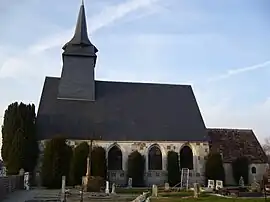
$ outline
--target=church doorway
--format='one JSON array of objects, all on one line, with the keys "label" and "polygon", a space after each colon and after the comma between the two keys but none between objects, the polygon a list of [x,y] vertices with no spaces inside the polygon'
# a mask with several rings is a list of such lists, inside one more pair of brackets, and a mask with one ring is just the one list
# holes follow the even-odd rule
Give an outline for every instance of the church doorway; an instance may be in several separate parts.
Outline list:
[{"label": "church doorway", "polygon": [[192,149],[188,146],[184,146],[180,151],[180,166],[181,170],[183,168],[187,168],[191,170],[193,170],[193,154]]},{"label": "church doorway", "polygon": [[122,152],[119,147],[115,145],[116,146],[114,146],[109,150],[108,155],[108,170],[122,170]]},{"label": "church doorway", "polygon": [[148,170],[162,170],[162,154],[160,149],[158,145],[153,145],[150,149],[148,153]]}]

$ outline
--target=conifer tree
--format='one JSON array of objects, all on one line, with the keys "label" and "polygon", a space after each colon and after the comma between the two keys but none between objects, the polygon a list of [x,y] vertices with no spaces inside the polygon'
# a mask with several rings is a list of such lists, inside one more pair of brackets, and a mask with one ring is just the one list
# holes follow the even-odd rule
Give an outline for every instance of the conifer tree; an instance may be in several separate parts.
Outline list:
[{"label": "conifer tree", "polygon": [[248,179],[249,173],[249,160],[245,156],[241,156],[241,157],[236,158],[232,163],[233,176],[236,183],[237,184],[239,184],[239,179],[240,181],[241,175],[243,177],[245,185],[246,184],[248,184],[249,178]]},{"label": "conifer tree", "polygon": [[61,182],[62,176],[66,176],[67,182],[65,183],[69,184],[68,178],[69,174],[70,165],[72,154],[72,148],[66,144],[66,139],[62,137],[58,136],[48,141],[45,146],[41,172],[42,182],[45,187],[50,188],[60,188],[61,186]]},{"label": "conifer tree", "polygon": [[89,151],[89,146],[87,142],[82,142],[73,150],[73,154],[71,162],[70,175],[71,184],[74,185],[81,185],[82,181],[82,176],[85,176],[87,167],[87,159]]},{"label": "conifer tree", "polygon": [[3,143],[1,151],[2,157],[7,168],[8,174],[14,174],[18,173],[20,168],[24,168],[25,171],[32,172],[36,166],[37,160],[39,153],[38,145],[35,128],[36,118],[35,110],[35,106],[32,104],[27,105],[23,103],[19,104],[16,102],[9,105],[5,112],[3,124],[2,129],[2,141]]},{"label": "conifer tree", "polygon": [[215,180],[222,180],[224,183],[225,179],[225,172],[223,164],[223,161],[221,155],[218,153],[209,153],[206,161],[205,168],[205,179],[208,180],[208,179]]},{"label": "conifer tree", "polygon": [[144,185],[144,176],[145,164],[145,160],[143,156],[137,151],[133,151],[128,157],[128,177],[131,178],[132,178],[132,186],[139,187]]},{"label": "conifer tree", "polygon": [[178,153],[177,153],[173,151],[169,151],[167,157],[167,165],[168,177],[168,181],[170,185],[170,186],[174,186],[180,182],[180,170],[179,161],[179,157]]},{"label": "conifer tree", "polygon": [[99,146],[95,147],[94,146],[91,157],[92,158],[91,165],[91,175],[93,176],[97,176],[101,177],[105,180],[107,175],[106,158],[106,153],[104,148]]}]

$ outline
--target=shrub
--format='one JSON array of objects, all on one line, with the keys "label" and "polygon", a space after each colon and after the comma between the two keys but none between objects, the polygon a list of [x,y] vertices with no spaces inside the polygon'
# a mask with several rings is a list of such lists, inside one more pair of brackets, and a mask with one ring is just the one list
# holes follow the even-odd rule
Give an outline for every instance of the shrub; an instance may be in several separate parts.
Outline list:
[{"label": "shrub", "polygon": [[82,183],[82,176],[85,176],[87,168],[87,159],[89,151],[89,146],[87,142],[82,142],[74,149],[72,158],[71,162],[70,175],[70,180],[72,185],[81,185]]},{"label": "shrub", "polygon": [[215,180],[222,180],[224,183],[225,185],[225,170],[224,170],[222,158],[220,154],[218,153],[209,153],[209,154],[206,161],[205,168],[205,176],[206,182],[208,179]]},{"label": "shrub", "polygon": [[132,178],[132,186],[136,187],[143,186],[144,184],[144,176],[145,160],[143,156],[137,151],[133,151],[128,157],[128,177],[131,178]]},{"label": "shrub", "polygon": [[[42,166],[41,171],[42,182],[45,187],[50,188],[60,188],[61,186],[61,182],[62,176],[69,176],[69,170],[72,153],[72,151],[71,147],[66,144],[66,139],[61,137],[55,137],[47,142],[44,150],[44,154]],[[68,184],[68,177],[66,177],[67,181],[66,183]]]},{"label": "shrub", "polygon": [[179,157],[178,153],[173,151],[169,151],[167,157],[167,162],[168,180],[168,184],[169,182],[170,186],[174,186],[180,182],[180,170],[179,161]]},{"label": "shrub", "polygon": [[32,104],[27,105],[23,103],[19,104],[16,102],[9,105],[5,111],[3,124],[2,129],[2,140],[3,144],[2,147],[1,152],[4,162],[7,167],[8,174],[17,174],[21,168],[28,172],[32,172],[36,166],[37,160],[39,153],[38,144],[36,136],[35,126],[36,118],[35,110],[35,106]]},{"label": "shrub", "polygon": [[233,176],[236,183],[239,184],[239,179],[240,181],[241,175],[243,177],[245,185],[246,184],[248,184],[249,167],[249,163],[248,159],[244,156],[236,158],[232,163],[232,166]]},{"label": "shrub", "polygon": [[102,177],[105,181],[107,175],[106,158],[106,153],[103,147],[98,146],[93,148],[91,158],[91,175],[98,177],[96,176]]}]

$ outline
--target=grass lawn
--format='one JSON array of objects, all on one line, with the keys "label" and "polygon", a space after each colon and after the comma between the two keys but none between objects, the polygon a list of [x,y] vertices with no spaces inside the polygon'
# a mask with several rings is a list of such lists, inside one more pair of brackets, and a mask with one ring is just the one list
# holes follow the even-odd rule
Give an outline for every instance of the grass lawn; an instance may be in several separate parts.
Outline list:
[{"label": "grass lawn", "polygon": [[149,188],[116,188],[116,193],[119,194],[136,194],[138,195],[144,193],[142,192],[147,192],[152,190]]},{"label": "grass lawn", "polygon": [[[201,195],[198,199],[192,198],[182,198],[180,197],[188,196],[187,194],[190,192],[178,192],[180,193],[163,194],[159,194],[159,197],[155,198],[151,198],[151,202],[235,202],[241,202],[239,201],[246,202],[264,202],[265,200],[264,198],[254,199],[228,198],[224,198],[216,196],[213,196],[205,194],[201,194]],[[188,195],[193,197],[192,193]],[[267,200],[269,200],[268,198]]]},{"label": "grass lawn", "polygon": [[[170,192],[164,192],[164,188],[160,188],[158,192],[158,197],[156,198],[151,198],[151,202],[235,202],[263,202],[266,200],[263,198],[254,199],[234,198],[225,198],[216,196],[212,196],[208,194],[204,193],[201,193],[200,197],[197,199],[193,198],[193,191]],[[151,192],[151,188],[129,188],[131,189],[125,188],[118,188],[120,187],[116,188],[116,193],[119,194],[131,194],[138,195],[143,193],[144,192]],[[182,198],[184,197],[188,197],[190,196],[192,198]],[[269,199],[269,202],[270,202],[270,200],[268,197],[267,202]]]}]

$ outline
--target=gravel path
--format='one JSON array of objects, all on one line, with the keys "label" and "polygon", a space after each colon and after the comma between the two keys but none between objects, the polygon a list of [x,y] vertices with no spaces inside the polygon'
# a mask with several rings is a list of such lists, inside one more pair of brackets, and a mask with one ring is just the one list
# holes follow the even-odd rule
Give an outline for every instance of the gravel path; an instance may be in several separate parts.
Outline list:
[{"label": "gravel path", "polygon": [[58,199],[60,199],[59,194],[60,190],[52,190],[38,189],[35,189],[31,190],[27,190],[29,191],[23,190],[16,191],[8,195],[2,202],[18,202],[33,201],[44,200],[49,200],[55,201]]}]

